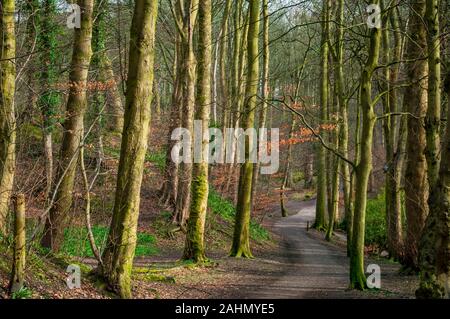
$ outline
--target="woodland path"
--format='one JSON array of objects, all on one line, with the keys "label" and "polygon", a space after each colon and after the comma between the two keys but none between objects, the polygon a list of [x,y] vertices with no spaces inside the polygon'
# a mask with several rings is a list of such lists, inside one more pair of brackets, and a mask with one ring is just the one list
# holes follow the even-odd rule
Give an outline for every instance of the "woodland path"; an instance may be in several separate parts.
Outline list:
[{"label": "woodland path", "polygon": [[290,201],[287,207],[292,216],[279,220],[273,225],[273,229],[281,238],[280,247],[283,251],[285,261],[282,275],[274,279],[272,283],[258,289],[252,294],[251,298],[348,298],[348,259],[344,250],[314,237],[307,229],[307,222],[311,224],[314,219],[315,209],[315,201],[300,202],[296,201]]}]

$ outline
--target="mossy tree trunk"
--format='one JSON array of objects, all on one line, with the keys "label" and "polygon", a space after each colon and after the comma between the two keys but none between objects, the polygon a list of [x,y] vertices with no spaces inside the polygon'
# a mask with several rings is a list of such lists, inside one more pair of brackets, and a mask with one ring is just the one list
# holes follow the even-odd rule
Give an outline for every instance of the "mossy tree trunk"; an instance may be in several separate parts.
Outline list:
[{"label": "mossy tree trunk", "polygon": [[10,282],[9,285],[9,293],[12,294],[17,292],[21,290],[24,286],[25,274],[26,252],[26,219],[25,198],[24,194],[19,194],[13,197],[14,207],[14,212],[15,216],[14,221],[14,247],[13,262]]},{"label": "mossy tree trunk", "polygon": [[2,0],[0,8],[0,34],[2,35],[0,51],[0,67],[1,71],[0,78],[0,234],[6,234],[6,219],[8,214],[10,198],[12,193],[15,173],[16,145],[16,130],[15,107],[14,97],[15,93],[16,62],[15,61],[16,48],[15,23],[15,0]]},{"label": "mossy tree trunk", "polygon": [[93,0],[80,0],[77,2],[81,9],[81,28],[75,30],[73,52],[69,78],[70,88],[68,100],[66,108],[66,117],[63,125],[64,130],[58,168],[56,176],[56,180],[61,182],[56,190],[56,196],[45,225],[44,234],[41,242],[42,246],[49,248],[54,252],[58,252],[63,241],[64,229],[66,221],[72,205],[74,184],[78,159],[79,146],[82,138],[84,116],[86,108],[87,77],[92,53],[91,47],[92,29]]},{"label": "mossy tree trunk", "polygon": [[[259,118],[259,125],[258,129],[267,127],[267,115],[269,92],[270,70],[270,44],[269,39],[270,23],[270,19],[268,7],[268,0],[263,0],[262,6],[263,24],[263,59],[262,66],[263,64],[262,81],[262,102],[260,107]],[[254,165],[253,179],[253,183],[252,206],[255,199],[255,195],[257,191],[260,167],[259,161]],[[262,149],[260,144],[258,147],[258,154],[261,154]]]},{"label": "mossy tree trunk", "polygon": [[93,56],[92,67],[96,69],[97,75],[97,83],[104,88],[95,93],[94,100],[94,111],[96,116],[100,115],[99,113],[102,109],[102,113],[99,119],[98,126],[102,129],[107,128],[109,131],[121,133],[123,128],[123,111],[122,100],[116,82],[112,64],[107,52],[107,32],[109,15],[108,10],[110,5],[105,1],[97,1],[95,5],[94,12],[95,19],[93,29],[93,38],[92,42],[93,52]]},{"label": "mossy tree trunk", "polygon": [[[349,129],[348,100],[346,96],[345,88],[344,65],[344,60],[345,52],[344,47],[345,25],[344,10],[345,12],[344,0],[339,0],[337,8],[337,19],[339,26],[336,31],[337,35],[336,47],[337,45],[336,55],[337,59],[335,68],[336,78],[336,84],[339,108],[339,153],[348,159]],[[352,224],[353,216],[353,209],[351,191],[351,178],[349,164],[340,160],[342,178],[344,202],[344,220],[348,231]]]},{"label": "mossy tree trunk", "polygon": [[[329,86],[329,65],[328,61],[329,57],[329,43],[331,4],[330,0],[323,0],[322,17],[322,33],[320,57],[321,77],[319,89],[320,89],[321,120],[321,124],[325,124],[328,120],[328,108]],[[325,148],[319,145],[317,151],[317,194],[316,211],[314,227],[319,230],[325,230],[325,215],[327,208],[327,186],[326,153]]]},{"label": "mossy tree trunk", "polygon": [[123,298],[131,298],[131,275],[137,238],[137,226],[139,214],[140,194],[144,168],[144,162],[147,149],[150,118],[150,107],[152,99],[155,31],[157,16],[158,0],[143,0],[135,2],[135,6],[130,35],[130,48],[126,103],[123,134],[113,216],[105,250],[103,254],[103,274],[111,290]]},{"label": "mossy tree trunk", "polygon": [[199,14],[198,59],[197,82],[196,113],[195,118],[202,122],[202,136],[201,159],[200,163],[194,163],[192,181],[190,214],[187,224],[187,233],[183,259],[188,260],[192,260],[198,263],[206,262],[204,239],[204,235],[209,192],[208,177],[209,130],[209,123],[211,99],[211,77],[212,55],[212,31],[211,0],[202,0],[199,4]]},{"label": "mossy tree trunk", "polygon": [[[401,189],[401,182],[404,163],[405,159],[406,137],[406,117],[400,117],[400,121],[394,116],[389,116],[385,118],[383,123],[386,158],[386,168],[385,189],[387,236],[387,243],[389,255],[397,260],[402,254],[403,246],[402,212]],[[399,25],[397,8],[390,8],[390,10],[383,21],[386,24],[390,22],[394,36],[394,45],[393,56],[390,53],[392,49],[389,31],[387,28],[383,29],[383,57],[385,65],[394,61],[400,61],[402,56],[402,40]],[[398,90],[394,86],[398,85],[399,69],[399,64],[395,64],[394,66],[385,68],[385,78],[382,87],[383,91],[388,92],[383,98],[384,112],[386,114],[399,112],[398,101]],[[400,122],[399,134],[398,139],[396,136],[398,124]]]},{"label": "mossy tree trunk", "polygon": [[[179,12],[180,21],[182,21],[182,26],[179,30],[181,33],[181,65],[182,71],[181,75],[182,97],[182,115],[181,124],[182,128],[186,129],[193,134],[195,98],[196,70],[196,59],[194,51],[194,30],[197,19],[199,0],[179,0],[185,3],[176,7],[185,7],[184,12]],[[186,223],[189,215],[191,196],[192,170],[193,166],[191,162],[183,162],[179,165],[178,188],[174,216],[174,222],[180,226],[183,231],[186,227]]]},{"label": "mossy tree trunk", "polygon": [[182,93],[181,78],[182,74],[181,39],[181,35],[177,33],[175,43],[175,50],[173,66],[173,83],[172,102],[170,114],[168,138],[168,147],[166,153],[166,160],[164,181],[160,192],[161,194],[161,198],[160,202],[164,205],[169,207],[174,210],[178,193],[178,175],[179,165],[172,160],[171,155],[172,150],[178,141],[176,141],[171,139],[172,132],[181,126],[182,109],[180,106],[182,103]]},{"label": "mossy tree trunk", "polygon": [[440,1],[436,0],[426,0],[425,20],[427,33],[428,57],[429,70],[428,79],[428,107],[425,122],[427,146],[426,150],[428,181],[431,190],[434,187],[439,177],[439,167],[441,156],[441,145],[440,141],[441,125],[441,46],[439,15],[439,5]]},{"label": "mossy tree trunk", "polygon": [[41,71],[39,75],[42,91],[39,97],[38,104],[43,117],[43,141],[45,157],[46,179],[46,199],[50,194],[52,189],[53,175],[53,131],[54,131],[60,104],[60,96],[53,87],[57,82],[58,71],[57,68],[59,56],[57,46],[57,37],[59,32],[59,28],[56,21],[56,0],[45,0],[43,4],[43,15],[40,21],[40,27],[38,39],[38,49],[43,52],[40,56]]},{"label": "mossy tree trunk", "polygon": [[[350,288],[355,289],[365,289],[367,284],[365,275],[364,264],[365,218],[366,214],[367,194],[369,178],[372,168],[372,160],[373,132],[376,121],[376,117],[374,111],[374,105],[372,97],[372,77],[378,64],[381,40],[381,29],[374,28],[371,32],[369,49],[367,61],[361,76],[360,93],[360,105],[362,116],[362,133],[363,139],[361,139],[360,160],[356,166],[355,195],[355,205],[352,242],[350,254]],[[380,1],[375,1],[376,5]]]},{"label": "mossy tree trunk", "polygon": [[411,4],[408,35],[409,40],[406,47],[405,59],[413,62],[406,64],[407,77],[411,84],[406,87],[404,95],[405,110],[414,115],[408,117],[407,159],[405,177],[406,216],[407,222],[404,255],[401,261],[403,265],[412,270],[418,270],[418,245],[428,211],[428,192],[426,149],[425,117],[427,112],[428,67],[424,51],[427,46],[425,25],[423,19],[425,12],[425,0],[413,0]]},{"label": "mossy tree trunk", "polygon": [[[450,270],[450,125],[447,125],[446,132],[442,146],[442,160],[440,166],[439,178],[431,191],[429,203],[430,207],[430,213],[427,219],[423,234],[420,243],[420,254],[419,258],[420,274],[420,287],[416,292],[417,298],[449,298]],[[450,102],[450,71],[447,75],[446,85],[446,92]],[[449,104],[447,119],[450,115],[450,106]]]},{"label": "mossy tree trunk", "polygon": [[[251,258],[250,238],[251,201],[253,174],[253,164],[250,160],[250,154],[256,146],[253,142],[251,138],[246,138],[245,147],[245,163],[241,166],[236,212],[236,216],[232,246],[230,254],[233,257],[242,257]],[[257,103],[257,98],[259,78],[259,53],[258,48],[259,36],[260,4],[260,0],[250,0],[249,5],[249,12],[250,16],[249,21],[247,48],[248,73],[245,93],[244,124],[246,129],[254,127],[255,114],[255,110]]]}]

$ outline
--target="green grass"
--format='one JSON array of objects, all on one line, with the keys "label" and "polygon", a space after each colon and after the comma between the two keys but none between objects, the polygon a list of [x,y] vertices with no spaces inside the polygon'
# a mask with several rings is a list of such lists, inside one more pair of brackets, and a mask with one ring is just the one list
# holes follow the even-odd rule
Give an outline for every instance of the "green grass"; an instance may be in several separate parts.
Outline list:
[{"label": "green grass", "polygon": [[155,164],[158,169],[162,171],[166,170],[165,169],[166,161],[166,153],[165,151],[161,151],[159,152],[148,152],[146,155],[146,162],[149,162]]},{"label": "green grass", "polygon": [[[221,197],[218,193],[210,189],[208,201],[208,206],[213,213],[218,215],[222,217],[226,221],[234,225],[235,215],[235,208],[233,204],[229,201]],[[270,240],[270,235],[268,231],[258,223],[252,220],[250,224],[250,236],[253,240],[260,241]]]},{"label": "green grass", "polygon": [[[82,227],[72,227],[65,230],[64,237],[64,241],[61,252],[70,256],[83,257],[93,257],[93,255],[89,242],[86,228]],[[137,238],[137,244],[135,252],[137,257],[144,256],[151,256],[157,254],[158,250],[155,246],[156,240],[154,236],[146,233],[138,233]],[[108,235],[109,229],[108,227],[100,226],[94,226],[92,229],[96,243],[102,251]]]},{"label": "green grass", "polygon": [[387,236],[387,232],[385,212],[386,212],[385,199],[385,193],[384,191],[375,198],[367,200],[366,216],[365,245],[376,245],[382,248],[386,247]]}]

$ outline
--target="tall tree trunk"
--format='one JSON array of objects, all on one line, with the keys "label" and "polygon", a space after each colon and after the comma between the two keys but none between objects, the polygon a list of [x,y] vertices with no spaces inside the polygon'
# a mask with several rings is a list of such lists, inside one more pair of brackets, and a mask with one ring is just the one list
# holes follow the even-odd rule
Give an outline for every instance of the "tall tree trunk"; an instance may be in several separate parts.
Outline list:
[{"label": "tall tree trunk", "polygon": [[[263,40],[263,63],[262,86],[262,101],[260,110],[259,115],[259,128],[267,128],[267,113],[268,105],[267,101],[269,96],[270,66],[270,55],[269,30],[270,20],[268,6],[268,0],[263,0],[262,6],[263,8],[263,33],[264,31]],[[257,191],[259,174],[260,166],[259,160],[254,166],[253,179],[252,202],[252,206],[255,199],[255,195]],[[261,154],[263,151],[260,144],[258,147],[258,154]],[[266,140],[265,136],[263,140]]]},{"label": "tall tree trunk", "polygon": [[[440,166],[439,178],[431,191],[429,203],[430,207],[430,213],[427,219],[426,224],[420,244],[420,255],[419,259],[420,273],[420,287],[416,292],[417,298],[449,298],[450,270],[450,125],[447,125],[446,132],[443,142],[442,153],[442,160]],[[446,86],[446,92],[450,102],[450,71],[447,75]],[[450,104],[447,111],[447,118],[450,118]]]},{"label": "tall tree trunk", "polygon": [[60,103],[60,95],[52,88],[57,82],[58,72],[57,67],[59,56],[57,48],[58,25],[55,20],[57,12],[56,4],[56,0],[44,0],[43,16],[40,22],[40,31],[38,39],[38,48],[44,52],[40,55],[41,71],[39,75],[41,85],[43,90],[40,95],[38,103],[43,117],[43,141],[45,158],[46,180],[46,187],[45,196],[47,199],[52,190],[53,174],[53,132],[55,128],[58,110]]},{"label": "tall tree trunk", "polygon": [[[219,104],[222,109],[222,132],[225,132],[225,130],[228,126],[230,121],[231,104],[228,87],[228,83],[226,65],[228,54],[228,45],[229,39],[228,24],[232,2],[231,0],[226,0],[225,7],[222,19],[221,28],[221,32],[219,56],[219,100]],[[225,147],[227,140],[227,136],[224,136],[222,153],[223,155],[225,151]]]},{"label": "tall tree trunk", "polygon": [[193,170],[190,214],[187,225],[187,233],[183,259],[190,259],[200,263],[206,261],[204,239],[204,235],[209,191],[208,178],[208,164],[209,144],[209,123],[211,99],[211,88],[212,42],[212,18],[211,11],[212,9],[211,0],[202,0],[199,4],[199,31],[197,83],[196,112],[196,119],[201,121],[202,136],[201,149],[201,156],[200,163],[194,163]]},{"label": "tall tree trunk", "polygon": [[[365,289],[366,285],[366,280],[364,266],[365,218],[366,214],[367,192],[370,173],[372,169],[372,160],[373,132],[376,121],[372,96],[372,77],[378,64],[381,40],[381,29],[374,28],[371,32],[370,43],[367,62],[362,72],[360,88],[360,106],[362,114],[362,125],[361,156],[360,160],[356,167],[355,204],[352,243],[350,255],[350,287],[356,289]],[[376,5],[380,1],[375,1]]]},{"label": "tall tree trunk", "polygon": [[[251,198],[252,188],[253,163],[250,160],[250,155],[256,146],[253,142],[251,138],[246,138],[245,147],[245,162],[241,168],[237,202],[235,226],[232,246],[230,255],[234,257],[242,257],[251,258],[250,239]],[[255,111],[257,100],[259,73],[258,47],[260,2],[259,0],[250,0],[249,7],[249,15],[250,13],[247,45],[248,73],[245,94],[244,124],[246,129],[254,128]]]},{"label": "tall tree trunk", "polygon": [[[396,133],[398,120],[396,116],[387,116],[383,122],[386,158],[386,172],[385,189],[387,236],[387,245],[390,256],[397,259],[402,255],[403,240],[402,219],[401,188],[401,181],[404,161],[405,159],[406,135],[406,118],[402,117],[399,132],[399,139],[396,147]],[[388,28],[383,29],[383,53],[384,63],[387,64],[393,61],[400,61],[402,56],[402,44],[399,26],[397,8],[391,8],[389,14],[384,21],[385,25],[390,21],[393,29],[394,37],[394,54],[392,59],[390,53],[391,45]],[[399,64],[385,69],[385,83],[382,87],[384,91],[388,92],[383,98],[384,110],[385,114],[398,112],[398,90],[393,86],[398,85]]]},{"label": "tall tree trunk", "polygon": [[[335,69],[336,76],[340,123],[339,130],[339,153],[348,159],[349,128],[348,107],[348,100],[345,95],[344,62],[344,39],[345,31],[344,8],[345,10],[344,0],[339,0],[338,5],[338,21],[339,27],[337,30],[337,63]],[[353,218],[353,212],[351,192],[351,178],[349,165],[344,161],[339,161],[341,166],[342,177],[344,197],[344,209],[345,213],[344,217],[347,230],[352,223],[350,222]]]},{"label": "tall tree trunk", "polygon": [[87,79],[90,61],[92,54],[91,46],[92,28],[93,0],[79,0],[78,3],[81,9],[81,29],[75,29],[73,53],[69,80],[71,84],[66,110],[66,118],[64,124],[64,131],[62,144],[60,152],[60,162],[57,172],[57,180],[61,180],[59,187],[56,191],[56,196],[45,226],[44,235],[41,242],[42,246],[52,249],[53,252],[58,252],[63,239],[64,229],[64,225],[72,205],[73,193],[78,157],[79,146],[82,138],[84,116],[86,107],[86,101]]},{"label": "tall tree trunk", "polygon": [[[181,122],[183,128],[193,133],[195,98],[196,66],[196,60],[194,50],[194,30],[197,18],[199,0],[187,0],[185,3],[185,15],[182,19],[183,23],[182,36],[182,43],[181,47],[182,53],[182,67],[184,71],[181,79],[182,83],[183,98],[182,109],[183,116]],[[189,215],[192,175],[192,168],[193,166],[191,162],[182,162],[179,166],[178,189],[174,217],[174,221],[183,229],[185,229],[187,220]]]},{"label": "tall tree trunk", "polygon": [[426,136],[424,118],[427,111],[427,81],[428,69],[427,62],[424,58],[424,49],[427,45],[425,27],[422,19],[425,12],[425,0],[413,0],[411,4],[409,27],[408,36],[409,40],[406,48],[405,59],[415,61],[406,65],[407,78],[412,83],[405,89],[404,108],[416,117],[408,116],[407,164],[405,178],[406,211],[407,225],[404,252],[404,256],[402,262],[403,265],[414,270],[418,270],[418,245],[428,211],[427,199],[428,199],[427,165],[425,152],[426,150]]},{"label": "tall tree trunk", "polygon": [[172,102],[170,116],[168,138],[168,145],[166,153],[165,178],[160,192],[161,194],[161,198],[160,202],[174,210],[178,193],[178,175],[179,165],[172,160],[171,153],[177,141],[171,139],[172,133],[175,129],[179,128],[181,124],[182,110],[181,106],[182,104],[182,89],[181,82],[182,72],[181,41],[181,34],[176,34],[175,49],[173,71],[173,83]]},{"label": "tall tree trunk", "polygon": [[425,20],[427,32],[428,58],[429,69],[428,84],[428,108],[425,121],[427,145],[426,154],[428,171],[428,178],[430,189],[434,187],[439,176],[440,151],[441,101],[441,57],[440,53],[441,49],[440,41],[439,18],[439,0],[426,0]]},{"label": "tall tree trunk", "polygon": [[2,0],[0,8],[0,34],[2,36],[0,52],[0,67],[1,71],[0,78],[0,234],[6,234],[6,221],[10,199],[12,193],[15,173],[16,145],[16,131],[15,108],[14,100],[15,90],[16,65],[15,58],[16,53],[15,18],[15,0]]},{"label": "tall tree trunk", "polygon": [[135,2],[135,6],[130,35],[129,69],[128,74],[124,129],[122,136],[122,143],[113,216],[106,246],[102,259],[104,263],[103,274],[112,290],[123,298],[131,298],[131,277],[137,237],[137,228],[139,212],[141,186],[143,175],[145,155],[147,150],[150,118],[151,113],[150,106],[152,98],[155,32],[158,6],[158,0],[143,0]]},{"label": "tall tree trunk", "polygon": [[[328,61],[329,57],[329,44],[330,18],[331,4],[330,0],[323,0],[322,17],[322,34],[320,55],[321,75],[320,89],[321,119],[321,124],[325,124],[328,119],[328,108],[329,68],[328,70],[329,65]],[[327,181],[326,158],[326,150],[322,146],[318,146],[317,155],[317,172],[318,176],[317,187],[317,197],[315,223],[314,227],[319,230],[325,230],[325,217],[327,202]]]}]

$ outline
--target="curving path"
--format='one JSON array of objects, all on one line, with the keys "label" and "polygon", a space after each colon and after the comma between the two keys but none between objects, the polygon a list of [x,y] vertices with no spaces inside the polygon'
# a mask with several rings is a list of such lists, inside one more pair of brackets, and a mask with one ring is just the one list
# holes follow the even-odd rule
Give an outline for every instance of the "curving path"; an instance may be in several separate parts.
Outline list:
[{"label": "curving path", "polygon": [[345,252],[325,242],[321,242],[307,232],[307,222],[314,221],[315,207],[315,201],[307,202],[292,202],[292,206],[288,208],[292,214],[295,210],[299,213],[278,221],[274,225],[274,231],[278,233],[282,239],[281,247],[285,261],[285,265],[282,276],[275,278],[272,283],[254,292],[250,298],[348,298],[350,292],[346,290],[348,286],[348,260]]}]

